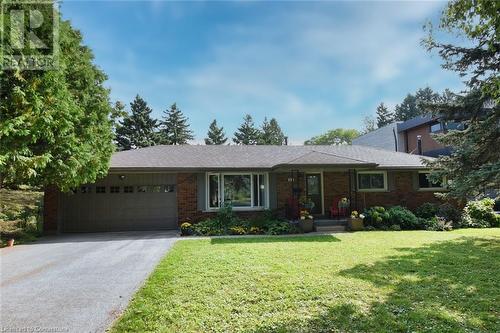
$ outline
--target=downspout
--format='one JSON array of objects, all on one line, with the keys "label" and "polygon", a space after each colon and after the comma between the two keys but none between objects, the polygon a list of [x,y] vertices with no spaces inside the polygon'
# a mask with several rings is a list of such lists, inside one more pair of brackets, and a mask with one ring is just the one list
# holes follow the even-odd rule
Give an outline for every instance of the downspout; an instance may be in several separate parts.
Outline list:
[{"label": "downspout", "polygon": [[396,131],[394,126],[393,129],[393,133],[394,139],[395,149],[396,153],[398,150],[398,145]]},{"label": "downspout", "polygon": [[348,169],[349,185],[349,206],[351,213],[352,211],[352,186],[351,173],[351,169]]}]

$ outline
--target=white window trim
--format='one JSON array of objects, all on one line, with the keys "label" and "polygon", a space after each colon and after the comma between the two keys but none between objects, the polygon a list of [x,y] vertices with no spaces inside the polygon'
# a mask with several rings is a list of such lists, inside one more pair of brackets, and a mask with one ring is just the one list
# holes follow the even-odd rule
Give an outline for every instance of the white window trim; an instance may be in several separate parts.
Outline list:
[{"label": "white window trim", "polygon": [[[244,171],[242,172],[207,172],[205,180],[205,188],[206,192],[205,197],[206,197],[205,204],[206,211],[218,211],[221,207],[210,207],[209,199],[210,191],[210,186],[209,177],[213,175],[219,175],[219,203],[224,203],[224,175],[249,175],[251,182],[251,206],[243,207],[233,207],[233,211],[259,211],[264,210],[269,208],[269,178],[268,173],[262,172],[250,172]],[[253,176],[255,175],[264,175],[264,180],[266,197],[265,199],[264,206],[253,206],[254,202],[254,191]]]},{"label": "white window trim", "polygon": [[[418,184],[418,191],[445,191],[446,189],[446,187],[445,186],[437,187],[433,187],[421,188],[420,185],[419,179],[417,179]],[[429,171],[419,171],[418,174],[428,174],[431,172]],[[447,178],[443,177],[442,184],[446,184],[446,179]]]},{"label": "white window trim", "polygon": [[[360,192],[387,192],[388,190],[388,186],[387,171],[358,171],[356,175],[356,179],[357,191]],[[384,182],[384,186],[383,188],[373,189],[361,189],[359,185],[359,174],[382,174],[383,176]]]}]

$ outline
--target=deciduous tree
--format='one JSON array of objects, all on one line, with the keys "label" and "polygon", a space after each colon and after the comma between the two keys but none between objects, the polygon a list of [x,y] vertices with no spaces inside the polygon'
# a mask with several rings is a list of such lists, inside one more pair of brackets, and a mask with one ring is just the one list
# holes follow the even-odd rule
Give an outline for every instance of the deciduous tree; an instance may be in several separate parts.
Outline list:
[{"label": "deciduous tree", "polygon": [[321,135],[313,137],[303,143],[306,145],[335,145],[348,144],[352,144],[352,140],[357,137],[361,134],[358,130],[354,129],[350,129],[336,128],[338,129],[333,129]]}]

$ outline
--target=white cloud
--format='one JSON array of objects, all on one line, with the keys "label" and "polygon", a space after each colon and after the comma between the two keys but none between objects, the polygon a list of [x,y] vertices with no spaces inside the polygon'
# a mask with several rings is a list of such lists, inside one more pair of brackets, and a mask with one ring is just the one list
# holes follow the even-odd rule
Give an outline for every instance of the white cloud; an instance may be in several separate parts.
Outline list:
[{"label": "white cloud", "polygon": [[[199,140],[203,139],[208,122],[215,117],[221,119],[228,135],[232,134],[245,113],[253,114],[259,124],[264,116],[277,118],[290,137],[291,142],[301,142],[308,137],[334,127],[362,127],[362,115],[375,113],[370,107],[383,101],[392,106],[408,92],[417,87],[432,83],[445,84],[449,78],[442,79],[442,72],[419,45],[423,32],[420,28],[426,18],[437,13],[444,2],[367,2],[345,3],[301,3],[297,8],[283,4],[280,11],[270,10],[245,23],[223,24],[214,29],[212,42],[202,55],[205,61],[162,72],[142,73],[139,55],[119,55],[123,61],[113,65],[134,76],[134,80],[127,82],[125,78],[115,78],[110,82],[116,95],[123,99],[138,92],[154,95],[152,106],[160,112],[174,97],[189,115]],[[178,3],[171,14],[179,19],[188,14]],[[162,10],[165,3],[151,3],[153,10]],[[422,75],[422,82],[414,76]]]}]

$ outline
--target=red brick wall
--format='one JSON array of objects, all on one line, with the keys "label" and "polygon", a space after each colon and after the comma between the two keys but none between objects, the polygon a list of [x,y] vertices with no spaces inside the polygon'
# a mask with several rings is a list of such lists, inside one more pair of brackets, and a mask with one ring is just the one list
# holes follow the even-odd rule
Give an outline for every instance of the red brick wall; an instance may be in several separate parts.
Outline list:
[{"label": "red brick wall", "polygon": [[345,197],[349,198],[349,172],[324,172],[323,176],[324,186],[324,194],[325,214],[329,214],[330,207],[332,206],[334,198]]},{"label": "red brick wall", "polygon": [[439,143],[431,137],[430,132],[430,124],[426,124],[421,126],[411,129],[407,131],[408,146],[408,153],[418,154],[417,143],[417,136],[421,134],[422,146],[422,152],[426,152],[432,150],[433,150],[445,147]]},{"label": "red brick wall", "polygon": [[395,172],[388,172],[388,177],[392,177],[393,185],[388,187],[390,187],[388,192],[358,192],[358,206],[359,210],[376,205],[386,206],[399,205],[407,207],[412,210],[426,202],[431,202],[440,203],[439,199],[434,196],[434,192],[430,191],[418,191],[414,185],[413,174],[412,172],[404,171],[397,171]]},{"label": "red brick wall", "polygon": [[[376,205],[387,206],[402,205],[414,209],[426,202],[440,202],[431,191],[417,191],[413,183],[413,173],[409,171],[388,171],[389,192],[358,192],[356,197],[354,190],[352,193],[352,201],[353,209],[361,210]],[[325,213],[327,215],[335,197],[349,197],[349,176],[348,172],[323,172],[323,181]],[[285,206],[287,199],[291,194],[291,184],[287,180],[289,174],[284,173],[277,175],[277,206],[279,210]]]},{"label": "red brick wall", "polygon": [[[197,179],[197,174],[191,173],[179,173],[177,176],[177,201],[178,221],[179,225],[184,222],[195,223],[210,217],[213,217],[218,213],[214,212],[209,212],[198,210]],[[262,212],[256,211],[243,211],[241,212],[235,211],[236,215],[242,218],[251,218],[259,215]]]},{"label": "red brick wall", "polygon": [[196,220],[197,216],[199,213],[197,209],[197,175],[193,173],[178,173],[177,176],[177,204],[178,218],[179,224],[187,220]]},{"label": "red brick wall", "polygon": [[58,230],[58,217],[59,193],[58,189],[54,186],[50,186],[45,188],[44,195],[43,220],[43,232],[46,234],[56,233]]}]

